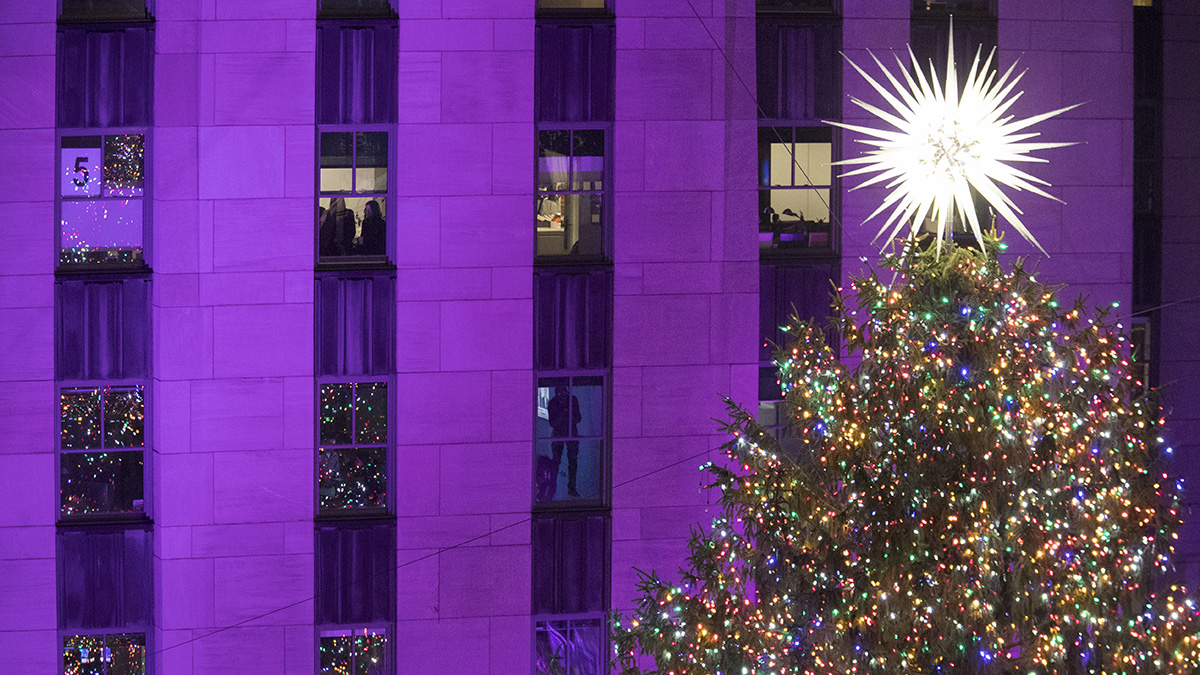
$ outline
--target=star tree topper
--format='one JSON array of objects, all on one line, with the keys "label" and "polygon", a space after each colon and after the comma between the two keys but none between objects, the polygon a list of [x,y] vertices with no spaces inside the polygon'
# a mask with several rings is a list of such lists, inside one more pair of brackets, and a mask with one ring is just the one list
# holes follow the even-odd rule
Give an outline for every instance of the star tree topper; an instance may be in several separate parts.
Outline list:
[{"label": "star tree topper", "polygon": [[865,223],[889,208],[893,209],[874,240],[887,233],[892,240],[907,223],[910,227],[909,238],[914,238],[928,216],[936,222],[938,253],[951,215],[955,212],[967,224],[982,247],[982,233],[972,194],[971,187],[1027,240],[1046,253],[1017,215],[1023,213],[1000,187],[1024,190],[1062,203],[1059,199],[1039,188],[1050,184],[1011,165],[1018,162],[1047,162],[1027,154],[1032,151],[1068,146],[1075,143],[1026,142],[1040,134],[1026,131],[1030,126],[1080,105],[1073,105],[1020,120],[1005,114],[1023,92],[1012,93],[1025,71],[1012,78],[1015,62],[999,79],[991,66],[995,48],[981,65],[978,49],[960,95],[954,60],[953,29],[951,24],[945,83],[939,83],[931,60],[927,80],[910,46],[911,74],[895,56],[904,84],[871,54],[892,88],[885,87],[846,56],[847,60],[893,108],[891,112],[852,97],[852,102],[895,128],[881,129],[830,121],[834,125],[870,136],[860,142],[876,147],[862,156],[833,163],[863,167],[842,173],[842,177],[879,173],[851,190],[885,182],[891,192]]}]

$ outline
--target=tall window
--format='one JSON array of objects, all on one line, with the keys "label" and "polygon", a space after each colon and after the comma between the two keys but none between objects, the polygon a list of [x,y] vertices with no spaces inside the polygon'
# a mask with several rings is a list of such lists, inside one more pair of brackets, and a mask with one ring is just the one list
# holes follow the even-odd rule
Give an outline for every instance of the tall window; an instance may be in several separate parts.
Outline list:
[{"label": "tall window", "polygon": [[840,118],[840,24],[829,3],[814,2],[760,3],[757,33],[758,99],[760,122],[758,147],[759,223],[759,247],[764,254],[830,253],[836,245],[836,195],[831,168],[835,136],[833,128],[822,121]]},{"label": "tall window", "polygon": [[[389,247],[388,207],[391,181],[388,169],[392,146],[389,128],[395,125],[397,105],[397,28],[394,21],[319,21],[317,50],[318,190],[316,241],[318,262],[329,264],[386,264]],[[322,15],[342,15],[350,2],[327,2],[322,5]],[[385,3],[369,2],[371,8]]]},{"label": "tall window", "polygon": [[144,675],[147,671],[147,638],[153,624],[152,539],[149,519],[147,404],[150,378],[150,281],[144,270],[150,247],[148,152],[150,145],[153,42],[153,24],[145,0],[61,0],[56,55],[56,124],[55,255],[57,259],[55,357],[58,415],[57,436],[58,512],[56,540],[60,672],[96,675]]},{"label": "tall window", "polygon": [[395,527],[391,522],[376,523],[368,522],[324,524],[316,529],[316,622],[319,635],[319,673],[380,674],[391,672],[388,664],[393,660],[386,637],[395,613]]},{"label": "tall window", "polygon": [[604,672],[606,623],[604,612],[608,605],[608,516],[580,514],[536,518],[533,523],[532,554],[534,569],[532,594],[535,636],[534,675],[557,675],[564,672],[597,675]]},{"label": "tall window", "polygon": [[536,254],[541,261],[604,259],[610,235],[605,224],[611,221],[610,161],[612,140],[614,32],[611,18],[569,23],[541,21],[536,26],[536,61],[537,167],[534,223],[536,231]]},{"label": "tall window", "polygon": [[59,265],[64,270],[101,267],[136,268],[144,265],[148,240],[148,185],[145,160],[150,119],[150,80],[153,43],[151,27],[114,28],[94,25],[59,29],[57,114],[59,136],[57,192]]}]

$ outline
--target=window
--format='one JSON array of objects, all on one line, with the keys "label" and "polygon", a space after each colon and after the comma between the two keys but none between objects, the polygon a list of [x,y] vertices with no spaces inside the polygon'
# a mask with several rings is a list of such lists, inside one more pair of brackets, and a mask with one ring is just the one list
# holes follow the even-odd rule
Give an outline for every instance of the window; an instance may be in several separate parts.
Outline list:
[{"label": "window", "polygon": [[[390,141],[387,127],[395,124],[397,107],[397,31],[395,23],[378,22],[350,24],[323,20],[318,26],[317,118],[319,125],[319,166],[317,218],[317,251],[320,262],[349,262],[386,263]],[[341,7],[356,3],[332,3]],[[365,2],[372,7],[379,3]]]},{"label": "window", "polygon": [[[910,26],[910,45],[923,73],[928,77],[931,62],[940,82],[944,83],[951,14],[953,18],[955,61],[959,87],[964,86],[970,66],[978,52],[981,66],[997,45],[998,23],[993,0],[914,0]],[[997,69],[996,58],[992,59],[991,69]]]},{"label": "window", "polygon": [[146,6],[146,0],[60,0],[60,21],[130,21],[145,20],[151,18]]},{"label": "window", "polygon": [[61,390],[60,479],[60,514],[64,516],[143,512],[143,491],[144,401],[143,386],[128,387],[66,388]]},{"label": "window", "polygon": [[569,500],[601,501],[605,499],[605,426],[606,418],[604,376],[538,377],[535,464],[535,501],[539,503]]},{"label": "window", "polygon": [[319,0],[318,17],[323,18],[340,18],[349,17],[354,18],[371,17],[394,18],[396,14],[389,0]]},{"label": "window", "polygon": [[365,628],[357,631],[322,631],[320,638],[320,672],[353,675],[374,675],[388,672],[386,629]]},{"label": "window", "polygon": [[395,352],[394,347],[394,276],[380,274],[362,277],[323,276],[317,279],[316,308],[316,338],[317,374],[323,376],[386,375],[394,369]]},{"label": "window", "polygon": [[830,219],[832,176],[831,167],[832,129],[827,127],[759,127],[759,192],[760,214],[759,241],[760,249],[780,250],[795,249],[829,249],[832,244],[832,229]]},{"label": "window", "polygon": [[[758,142],[759,248],[766,254],[806,252],[831,253],[834,247],[835,194],[832,167],[835,130],[822,120],[840,119],[840,23],[832,13],[820,12],[802,15],[760,14],[756,32],[758,75],[757,87],[760,122]],[[800,7],[763,6],[760,2],[759,9],[796,9]],[[809,9],[824,3],[802,3]]]},{"label": "window", "polygon": [[387,478],[386,463],[389,405],[386,382],[321,383],[319,390],[320,401],[318,471],[319,508],[323,512],[354,509],[383,509],[386,505]]},{"label": "window", "polygon": [[[153,47],[152,34],[148,28],[101,29],[80,27],[59,30],[57,122],[60,131],[57,203],[59,222],[59,263],[63,268],[104,266],[140,267],[145,259],[147,209],[146,128],[150,123],[150,75]],[[101,3],[106,7],[116,7],[121,3]],[[76,3],[65,3],[64,13]]]},{"label": "window", "polygon": [[566,256],[601,259],[607,248],[605,225],[608,220],[609,170],[608,163],[613,105],[613,65],[614,33],[612,23],[599,22],[576,25],[542,22],[537,25],[536,50],[537,171],[535,205],[536,255],[543,258]]},{"label": "window", "polygon": [[112,633],[108,634],[93,634],[67,635],[63,637],[63,675],[144,675],[146,671],[146,646],[145,633]]},{"label": "window", "polygon": [[604,662],[603,645],[605,626],[600,618],[537,621],[535,632],[536,650],[534,671],[536,675],[602,675],[606,672],[603,666]]},{"label": "window", "polygon": [[533,523],[532,550],[534,569],[532,594],[536,647],[534,672],[539,674],[580,673],[602,673],[604,646],[603,618],[607,607],[608,519],[605,515],[558,516],[550,518],[536,518]]}]

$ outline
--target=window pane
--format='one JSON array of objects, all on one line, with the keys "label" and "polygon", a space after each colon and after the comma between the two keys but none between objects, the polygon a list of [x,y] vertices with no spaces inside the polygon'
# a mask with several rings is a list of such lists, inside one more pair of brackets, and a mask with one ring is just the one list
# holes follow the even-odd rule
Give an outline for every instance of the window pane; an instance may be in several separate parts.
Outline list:
[{"label": "window pane", "polygon": [[103,189],[104,196],[139,197],[144,195],[144,136],[139,134],[108,136],[105,140],[103,178],[104,182]]},{"label": "window pane", "polygon": [[602,190],[604,173],[604,130],[582,130],[573,132],[573,148],[571,166],[572,177],[570,190]]},{"label": "window pane", "polygon": [[388,412],[387,389],[386,383],[361,383],[356,385],[355,410],[355,426],[356,444],[383,444],[387,442],[387,424]]},{"label": "window pane", "polygon": [[356,136],[356,164],[355,191],[361,193],[386,192],[387,188],[388,147],[387,132],[358,132]]},{"label": "window pane", "polygon": [[387,672],[386,655],[386,633],[378,629],[364,629],[341,635],[323,634],[320,639],[321,663],[321,672],[339,675],[382,675]]},{"label": "window pane", "polygon": [[88,390],[65,390],[60,397],[61,423],[61,448],[68,449],[101,448],[101,395],[98,389]]},{"label": "window pane", "polygon": [[138,451],[113,452],[64,453],[60,456],[61,466],[61,513],[65,516],[99,513],[118,513],[139,512],[143,510],[143,452]]},{"label": "window pane", "polygon": [[143,205],[141,199],[96,199],[92,200],[64,200],[61,204],[61,243],[60,264],[78,263],[135,262],[142,259]]},{"label": "window pane", "polygon": [[336,673],[340,675],[347,675],[351,672],[353,655],[353,638],[349,636],[322,636],[320,640],[321,673]]},{"label": "window pane", "polygon": [[352,411],[351,407],[352,395],[352,384],[327,384],[320,387],[320,439],[321,444],[340,445],[348,445],[352,443]]},{"label": "window pane", "polygon": [[535,675],[567,675],[567,645],[566,622],[538,622],[536,632]]},{"label": "window pane", "polygon": [[571,151],[570,130],[541,130],[538,135],[539,143],[538,184],[539,190],[566,190],[569,179],[569,158]]},{"label": "window pane", "polygon": [[536,444],[534,489],[537,503],[574,499],[602,500],[603,452],[604,441],[598,439],[570,440],[540,439]]},{"label": "window pane", "polygon": [[97,197],[101,194],[102,170],[101,136],[86,136],[84,137],[65,137],[61,138],[60,195],[66,197]]},{"label": "window pane", "polygon": [[64,675],[104,675],[104,637],[100,635],[69,635],[63,637],[63,655]]},{"label": "window pane", "polygon": [[568,657],[571,675],[601,675],[601,650],[602,628],[598,619],[580,621],[572,621],[570,631],[568,635]]},{"label": "window pane", "polygon": [[384,448],[332,449],[321,448],[319,463],[319,484],[320,506],[321,510],[372,507],[384,507],[386,494],[385,452]]},{"label": "window pane", "polygon": [[602,628],[600,619],[585,619],[581,620],[544,621],[537,623],[535,638],[535,674],[540,675],[599,675],[602,671]]},{"label": "window pane", "polygon": [[354,640],[354,660],[355,664],[354,675],[382,675],[387,672],[385,651],[386,643],[386,636],[381,632],[376,633],[372,632],[366,635],[355,635]]},{"label": "window pane", "polygon": [[832,232],[829,219],[829,207],[830,191],[826,189],[778,189],[760,191],[760,248],[780,249],[797,248],[828,248],[832,242]]},{"label": "window pane", "polygon": [[106,390],[103,397],[104,411],[104,447],[111,448],[140,447],[144,445],[143,435],[144,427],[144,408],[143,391],[141,386],[133,389],[121,390]]},{"label": "window pane", "polygon": [[603,253],[603,215],[601,194],[544,194],[538,196],[536,205],[537,255],[598,255]]},{"label": "window pane", "polygon": [[335,193],[352,193],[353,143],[353,134],[349,132],[335,132],[320,134],[320,192],[324,194]]},{"label": "window pane", "polygon": [[145,666],[145,639],[144,634],[119,634],[107,636],[106,645],[108,650],[109,662],[108,675],[144,675],[146,671]]},{"label": "window pane", "polygon": [[325,198],[319,199],[318,220],[318,245],[320,257],[371,256],[386,255],[386,198],[382,196],[375,197]]},{"label": "window pane", "polygon": [[577,427],[572,435],[587,437],[595,437],[603,435],[603,422],[604,418],[603,407],[603,378],[599,376],[593,377],[574,377],[571,394],[579,408],[579,419]]}]

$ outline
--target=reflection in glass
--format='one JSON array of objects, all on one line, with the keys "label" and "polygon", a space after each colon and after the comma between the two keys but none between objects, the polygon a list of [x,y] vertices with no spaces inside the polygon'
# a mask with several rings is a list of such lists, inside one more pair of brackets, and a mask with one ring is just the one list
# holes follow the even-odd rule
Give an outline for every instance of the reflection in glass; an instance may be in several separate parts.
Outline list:
[{"label": "reflection in glass", "polygon": [[62,516],[80,515],[96,513],[120,513],[141,512],[143,508],[143,454],[141,450],[115,452],[63,453],[61,457],[60,507]]},{"label": "reflection in glass", "polygon": [[60,264],[137,263],[143,259],[144,206],[141,199],[145,186],[144,157],[144,136],[139,134],[108,136],[66,136],[61,139],[59,182],[60,206]]},{"label": "reflection in glass", "polygon": [[386,451],[383,445],[387,443],[388,425],[388,396],[386,383],[379,382],[324,384],[320,386],[320,432],[321,446],[318,459],[319,505],[320,510],[384,507],[386,494]]},{"label": "reflection in glass", "polygon": [[125,634],[93,635],[68,635],[63,637],[63,659],[64,675],[145,675],[145,635],[141,633],[127,633]]},{"label": "reflection in glass", "polygon": [[327,384],[320,387],[320,438],[322,444],[347,445],[352,443],[352,410],[351,405],[353,385],[349,384]]},{"label": "reflection in glass", "polygon": [[321,448],[319,463],[319,492],[321,510],[385,506],[386,491],[385,448],[369,447],[354,449],[333,449]]},{"label": "reflection in glass", "polygon": [[543,621],[537,623],[535,641],[535,675],[600,675],[602,659],[602,632],[599,618],[579,620]]},{"label": "reflection in glass", "polygon": [[61,449],[68,450],[131,447],[141,447],[144,443],[144,405],[143,388],[139,386],[122,388],[63,389],[60,396],[60,429]]},{"label": "reflection in glass", "polygon": [[356,442],[362,444],[383,444],[387,442],[387,383],[363,383],[356,385],[355,408],[355,415],[356,421],[355,428]]},{"label": "reflection in glass", "polygon": [[831,169],[832,133],[829,129],[798,127],[764,127],[759,130],[759,177],[760,248],[773,249],[804,248],[829,248],[832,244],[830,206],[832,173]]},{"label": "reflection in glass", "polygon": [[381,629],[362,629],[361,632],[340,634],[326,633],[320,637],[320,649],[321,673],[329,673],[339,675],[382,675],[387,672],[386,655],[386,633]]},{"label": "reflection in glass", "polygon": [[103,178],[103,196],[139,197],[144,195],[144,136],[139,134],[109,136],[105,137]]},{"label": "reflection in glass", "polygon": [[578,376],[577,377],[539,378],[537,396],[536,442],[534,465],[535,475],[534,479],[535,501],[544,502],[572,499],[602,500],[604,444],[604,397],[603,376]]}]

